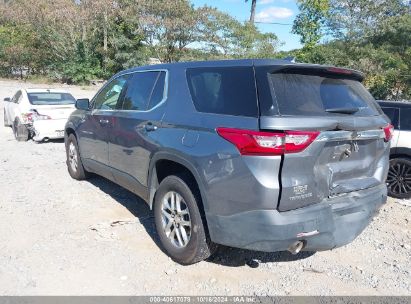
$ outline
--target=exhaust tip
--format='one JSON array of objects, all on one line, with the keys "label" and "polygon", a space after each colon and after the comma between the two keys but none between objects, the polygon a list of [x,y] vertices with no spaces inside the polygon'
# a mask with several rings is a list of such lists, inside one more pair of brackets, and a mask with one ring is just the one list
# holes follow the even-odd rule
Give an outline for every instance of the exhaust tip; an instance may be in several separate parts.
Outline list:
[{"label": "exhaust tip", "polygon": [[287,249],[291,254],[295,255],[299,253],[304,247],[305,245],[304,241],[298,241],[289,246],[289,248]]}]

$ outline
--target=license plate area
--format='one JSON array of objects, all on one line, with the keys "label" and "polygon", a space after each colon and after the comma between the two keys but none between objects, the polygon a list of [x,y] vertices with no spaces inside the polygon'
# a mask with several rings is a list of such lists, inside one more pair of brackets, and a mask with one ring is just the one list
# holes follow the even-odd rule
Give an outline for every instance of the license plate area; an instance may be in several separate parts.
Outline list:
[{"label": "license plate area", "polygon": [[55,131],[56,135],[56,136],[60,137],[64,137],[64,130],[57,130]]}]

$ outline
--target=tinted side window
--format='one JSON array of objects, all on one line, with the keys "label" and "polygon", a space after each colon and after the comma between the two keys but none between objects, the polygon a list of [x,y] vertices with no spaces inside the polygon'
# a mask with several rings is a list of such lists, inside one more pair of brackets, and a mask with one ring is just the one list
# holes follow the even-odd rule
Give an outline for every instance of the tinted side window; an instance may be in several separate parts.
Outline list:
[{"label": "tinted side window", "polygon": [[111,110],[118,108],[118,102],[123,89],[126,83],[127,78],[130,76],[125,75],[117,78],[113,80],[102,89],[94,99],[94,109]]},{"label": "tinted side window", "polygon": [[15,103],[19,103],[22,95],[21,91],[18,91],[14,96],[11,101]]},{"label": "tinted side window", "polygon": [[155,85],[160,72],[138,72],[133,74],[132,78],[128,81],[127,89],[124,97],[122,109],[127,110],[146,110]]},{"label": "tinted side window", "polygon": [[250,67],[232,67],[228,68],[195,68],[187,70],[187,79],[191,95],[196,109],[200,112],[241,116],[246,116],[257,117],[258,111],[255,83],[253,69]]},{"label": "tinted side window", "polygon": [[166,73],[164,72],[160,72],[157,79],[155,86],[150,99],[148,109],[152,109],[153,108],[162,101],[164,97],[165,79]]},{"label": "tinted side window", "polygon": [[402,108],[400,111],[400,126],[401,130],[411,131],[411,109],[409,108]]},{"label": "tinted side window", "polygon": [[396,130],[397,128],[398,130],[399,116],[399,110],[398,108],[388,107],[382,107],[383,112],[390,118],[391,122]]}]

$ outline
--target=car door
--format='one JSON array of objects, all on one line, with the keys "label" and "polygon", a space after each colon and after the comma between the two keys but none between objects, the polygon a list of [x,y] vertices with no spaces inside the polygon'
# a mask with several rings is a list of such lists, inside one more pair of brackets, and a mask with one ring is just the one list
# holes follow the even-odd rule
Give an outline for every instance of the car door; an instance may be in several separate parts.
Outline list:
[{"label": "car door", "polygon": [[85,165],[93,171],[101,175],[111,178],[111,173],[107,170],[108,162],[108,136],[112,129],[112,124],[113,112],[118,108],[121,94],[125,86],[128,75],[123,75],[112,80],[102,88],[92,100],[92,110],[85,113],[84,120],[78,129],[80,150]]},{"label": "car door", "polygon": [[399,126],[399,117],[400,115],[399,108],[393,107],[389,107],[383,106],[385,107],[381,107],[381,108],[386,115],[390,118],[391,122],[394,127],[394,133],[391,142],[391,149],[396,149],[398,142],[400,133]]},{"label": "car door", "polygon": [[161,119],[164,113],[164,103],[166,96],[165,88],[166,78],[166,71],[146,71],[134,73],[128,81],[127,87],[123,97],[121,109],[115,113],[113,120],[113,130],[110,135],[109,144],[109,162],[113,170],[116,182],[142,196],[146,185],[147,187],[147,175],[150,158],[150,156],[157,148],[156,142],[157,130],[160,127]]},{"label": "car door", "polygon": [[19,117],[19,102],[21,101],[22,97],[22,93],[20,90],[16,92],[16,93],[11,100],[7,108],[7,115],[10,123],[13,124],[16,118]]},{"label": "car door", "polygon": [[401,131],[398,139],[397,146],[400,147],[404,147],[410,149],[411,149],[411,108],[401,108],[400,113],[400,127]]},{"label": "car door", "polygon": [[12,119],[10,113],[13,102],[17,93],[15,93],[13,97],[8,101],[5,101],[4,104],[4,114],[5,122],[9,123],[7,124],[12,124]]}]

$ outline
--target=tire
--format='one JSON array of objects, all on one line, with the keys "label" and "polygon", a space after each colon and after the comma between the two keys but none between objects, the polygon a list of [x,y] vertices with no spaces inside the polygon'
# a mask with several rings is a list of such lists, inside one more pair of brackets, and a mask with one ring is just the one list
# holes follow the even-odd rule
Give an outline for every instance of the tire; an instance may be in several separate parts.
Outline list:
[{"label": "tire", "polygon": [[[165,252],[175,261],[183,265],[188,265],[196,263],[209,257],[216,250],[216,245],[211,242],[207,232],[205,222],[202,218],[202,213],[199,208],[199,203],[201,203],[201,198],[198,192],[186,176],[180,176],[172,175],[167,177],[161,182],[156,194],[154,204],[154,214],[156,229],[162,246]],[[174,209],[172,204],[173,196],[174,198]],[[191,225],[186,225],[188,221]],[[180,204],[180,208],[176,207]]]},{"label": "tire", "polygon": [[394,158],[390,160],[390,165],[387,180],[388,195],[392,197],[397,198],[404,199],[411,198],[411,160],[406,158]]},{"label": "tire", "polygon": [[21,124],[18,118],[17,117],[13,124],[13,133],[16,140],[21,142],[24,141],[28,141],[29,137],[29,131],[25,125]]},{"label": "tire", "polygon": [[66,158],[67,158],[66,162],[69,174],[74,179],[79,180],[83,180],[89,178],[89,172],[86,171],[83,166],[79,151],[77,140],[74,134],[70,134],[65,144],[66,148]]}]

